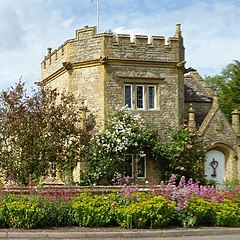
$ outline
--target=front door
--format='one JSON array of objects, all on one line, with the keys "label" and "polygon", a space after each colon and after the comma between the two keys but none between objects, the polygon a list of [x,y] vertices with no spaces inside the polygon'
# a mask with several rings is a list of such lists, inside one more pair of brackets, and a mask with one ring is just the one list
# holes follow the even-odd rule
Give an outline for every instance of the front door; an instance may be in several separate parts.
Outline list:
[{"label": "front door", "polygon": [[215,180],[217,183],[222,184],[224,183],[225,177],[225,158],[224,154],[220,151],[216,150],[211,150],[206,153],[205,171],[205,175],[206,179],[211,180]]}]

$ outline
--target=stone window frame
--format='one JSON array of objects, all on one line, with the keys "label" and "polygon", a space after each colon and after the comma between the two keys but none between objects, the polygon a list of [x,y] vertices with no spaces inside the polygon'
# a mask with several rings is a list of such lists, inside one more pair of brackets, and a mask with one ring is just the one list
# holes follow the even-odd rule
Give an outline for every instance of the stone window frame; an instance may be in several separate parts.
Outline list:
[{"label": "stone window frame", "polygon": [[[157,84],[149,83],[130,83],[126,82],[125,84],[124,82],[123,92],[124,97],[123,98],[124,104],[125,106],[129,105],[126,103],[130,100],[126,100],[126,87],[129,87],[130,85],[131,93],[131,105],[129,108],[129,109],[134,110],[145,110],[152,111],[157,110],[158,106],[157,105],[157,97],[158,99],[157,92],[158,86]],[[138,102],[138,93],[137,88],[139,87],[143,87],[143,92],[142,97],[143,97],[142,101],[143,101],[142,107],[139,107],[137,106]],[[154,87],[154,107],[150,107],[149,96],[149,89],[150,87]]]},{"label": "stone window frame", "polygon": [[[147,88],[148,88],[147,91],[147,95],[148,93],[147,97],[148,109],[151,110],[156,110],[157,106],[157,85],[151,84],[152,85],[148,85]],[[150,96],[149,90],[150,86],[152,88],[153,86],[154,92],[153,107],[150,107],[150,98],[149,100]]]},{"label": "stone window frame", "polygon": [[[119,82],[122,89],[122,102],[123,106],[126,106],[125,101],[125,85],[144,85],[155,86],[155,108],[146,109],[136,109],[135,105],[136,103],[134,97],[133,95],[131,103],[133,105],[128,109],[135,111],[145,111],[149,112],[152,111],[152,112],[161,110],[160,109],[161,104],[160,99],[161,101],[161,86],[164,85],[165,85],[165,78],[163,77],[157,76],[153,77],[141,76],[129,76],[117,75],[115,79]],[[136,93],[135,92],[135,89],[133,87],[132,92]],[[145,98],[148,97],[147,95]]]},{"label": "stone window frame", "polygon": [[[129,165],[130,163],[130,166],[131,174],[127,174],[130,178],[131,179],[144,179],[146,178],[147,170],[147,165],[146,156],[142,157],[136,154],[126,153],[128,154],[124,154],[124,161],[129,161],[130,159]],[[139,166],[140,168],[139,160],[143,160],[143,166],[144,170],[143,171],[143,175],[141,176],[139,176]]]},{"label": "stone window frame", "polygon": [[[142,84],[136,84],[135,86],[135,96],[134,96],[135,100],[135,108],[138,110],[142,110],[146,108],[144,107],[149,105],[146,105],[146,99],[145,94],[146,96],[145,86]],[[133,95],[134,91],[132,94],[133,96],[134,94]]]},{"label": "stone window frame", "polygon": [[[127,106],[131,109],[133,108],[133,99],[132,92],[133,94],[132,86],[133,88],[132,84],[124,84],[124,105]],[[128,97],[126,93],[126,87],[130,87],[130,99],[126,100],[126,97]],[[129,100],[130,100],[130,106],[128,106],[128,104]]]}]

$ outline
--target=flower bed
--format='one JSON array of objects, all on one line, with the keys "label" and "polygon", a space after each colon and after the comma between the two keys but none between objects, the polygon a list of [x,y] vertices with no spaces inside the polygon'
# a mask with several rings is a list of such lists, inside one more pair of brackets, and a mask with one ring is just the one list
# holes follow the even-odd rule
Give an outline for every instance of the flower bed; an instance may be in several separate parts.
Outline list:
[{"label": "flower bed", "polygon": [[147,191],[140,191],[140,189],[131,187],[125,184],[121,189],[116,190],[109,194],[105,193],[100,194],[95,194],[88,191],[71,196],[63,191],[56,192],[53,188],[44,194],[40,194],[36,191],[29,194],[17,195],[6,193],[1,195],[0,208],[0,227],[27,228],[57,227],[72,226],[94,227],[119,226],[126,228],[162,228],[172,226],[190,227],[199,226],[224,226],[233,227],[240,226],[240,190],[239,185],[230,191],[225,190],[221,192],[210,186],[200,186],[190,179],[187,183],[183,176],[178,184],[175,183],[175,178],[173,175],[167,184],[162,182],[158,187],[149,185]]}]

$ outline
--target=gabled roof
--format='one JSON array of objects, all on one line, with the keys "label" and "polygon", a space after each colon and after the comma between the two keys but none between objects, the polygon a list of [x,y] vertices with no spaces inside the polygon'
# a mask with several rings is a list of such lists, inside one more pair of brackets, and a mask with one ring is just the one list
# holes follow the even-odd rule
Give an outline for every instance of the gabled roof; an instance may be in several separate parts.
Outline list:
[{"label": "gabled roof", "polygon": [[214,94],[208,85],[204,80],[198,73],[197,71],[191,71],[187,76],[186,74],[184,78],[185,90],[185,102],[207,102],[211,103],[213,99],[214,95]]},{"label": "gabled roof", "polygon": [[206,129],[210,123],[216,113],[219,109],[217,98],[215,98],[213,102],[213,104],[210,110],[204,120],[200,126],[198,130],[198,133],[201,135],[203,135]]},{"label": "gabled roof", "polygon": [[204,120],[200,126],[198,130],[199,135],[203,136],[210,125],[211,128],[214,127],[213,122],[218,123],[220,120],[225,127],[224,132],[224,134],[228,135],[228,136],[232,134],[235,136],[236,133],[234,131],[230,123],[227,119],[223,112],[220,110],[217,97],[214,97],[213,103],[212,106]]}]

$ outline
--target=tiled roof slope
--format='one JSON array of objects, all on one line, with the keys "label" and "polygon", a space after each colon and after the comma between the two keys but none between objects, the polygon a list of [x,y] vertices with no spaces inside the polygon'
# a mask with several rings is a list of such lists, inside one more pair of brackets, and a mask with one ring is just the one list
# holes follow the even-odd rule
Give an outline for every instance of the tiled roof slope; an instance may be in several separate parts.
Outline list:
[{"label": "tiled roof slope", "polygon": [[184,80],[185,86],[185,102],[212,102],[214,95],[209,86],[208,85],[198,73],[197,71],[193,71],[188,75],[186,75]]}]

